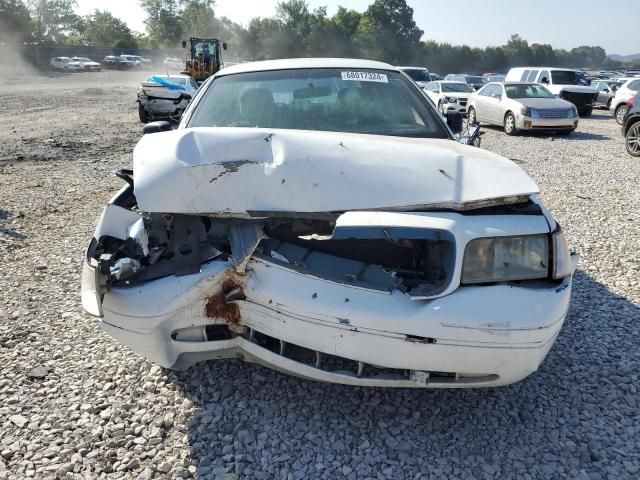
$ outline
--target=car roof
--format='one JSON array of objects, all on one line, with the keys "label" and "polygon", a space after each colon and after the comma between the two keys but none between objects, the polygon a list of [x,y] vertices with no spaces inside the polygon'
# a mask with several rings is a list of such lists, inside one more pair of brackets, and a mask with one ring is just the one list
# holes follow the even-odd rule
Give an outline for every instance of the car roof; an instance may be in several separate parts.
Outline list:
[{"label": "car roof", "polygon": [[279,70],[296,69],[333,68],[356,69],[373,69],[393,71],[398,72],[398,68],[386,63],[375,61],[358,59],[338,58],[293,58],[287,59],[272,60],[242,63],[227,67],[217,73],[216,76],[220,76],[241,73]]},{"label": "car roof", "polygon": [[445,84],[456,84],[467,85],[467,86],[469,85],[465,82],[453,80],[436,80],[438,81],[434,81],[434,83]]},{"label": "car roof", "polygon": [[425,67],[413,66],[397,66],[396,68],[400,69],[401,70],[412,69],[419,70],[423,70],[427,71],[429,70]]}]

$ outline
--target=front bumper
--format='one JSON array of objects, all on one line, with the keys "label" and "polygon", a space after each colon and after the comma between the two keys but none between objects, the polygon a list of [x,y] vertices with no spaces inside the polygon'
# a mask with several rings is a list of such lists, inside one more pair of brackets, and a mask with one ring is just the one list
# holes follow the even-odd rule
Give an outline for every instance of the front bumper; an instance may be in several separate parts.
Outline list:
[{"label": "front bumper", "polygon": [[445,111],[457,111],[466,115],[467,111],[467,102],[461,103],[462,102],[452,103],[447,102],[443,104],[443,106]]},{"label": "front bumper", "polygon": [[572,130],[578,127],[578,121],[578,117],[568,118],[548,119],[527,117],[523,115],[517,115],[516,122],[517,128],[523,130]]},{"label": "front bumper", "polygon": [[[413,387],[472,387],[505,385],[523,379],[538,368],[553,344],[564,321],[570,300],[571,276],[559,284],[540,282],[525,286],[513,284],[461,287],[446,296],[427,301],[414,301],[401,292],[386,293],[332,282],[302,274],[260,257],[251,259],[246,277],[240,278],[226,261],[213,261],[203,265],[200,273],[180,278],[169,276],[136,287],[114,288],[103,297],[101,326],[106,332],[145,357],[165,367],[184,369],[203,359],[240,358],[308,379],[363,386]],[[231,326],[234,333],[219,335],[220,331],[229,332],[223,320],[206,317],[206,306],[212,292],[219,291],[223,283],[229,280],[242,284],[245,299],[236,301],[240,313],[238,321]]]}]

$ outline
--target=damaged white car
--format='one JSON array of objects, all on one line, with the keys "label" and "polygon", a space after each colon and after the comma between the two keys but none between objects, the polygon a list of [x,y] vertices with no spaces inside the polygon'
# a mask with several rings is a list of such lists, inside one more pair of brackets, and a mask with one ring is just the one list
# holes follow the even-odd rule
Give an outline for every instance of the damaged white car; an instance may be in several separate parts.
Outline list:
[{"label": "damaged white car", "polygon": [[570,255],[560,227],[538,201],[536,185],[514,162],[454,140],[451,129],[419,88],[396,68],[379,62],[342,59],[293,59],[241,64],[220,71],[202,86],[185,112],[177,130],[144,135],[134,151],[133,171],[119,173],[129,183],[112,199],[103,212],[87,252],[82,275],[82,302],[86,311],[100,318],[101,328],[133,350],[164,367],[183,369],[207,359],[240,358],[305,378],[361,386],[414,387],[483,387],[504,385],[523,379],[538,368],[558,335],[567,314],[576,259]]}]

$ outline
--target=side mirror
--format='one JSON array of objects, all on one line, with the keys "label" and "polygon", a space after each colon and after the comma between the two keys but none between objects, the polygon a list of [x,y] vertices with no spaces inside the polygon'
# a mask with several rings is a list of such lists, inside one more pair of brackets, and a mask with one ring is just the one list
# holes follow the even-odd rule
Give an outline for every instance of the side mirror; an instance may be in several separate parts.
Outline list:
[{"label": "side mirror", "polygon": [[183,40],[182,43],[182,47],[185,48],[186,48],[186,44],[187,45],[186,41]]},{"label": "side mirror", "polygon": [[143,134],[148,134],[161,132],[170,131],[171,130],[171,126],[170,122],[166,121],[154,121],[156,122],[151,122],[144,125],[143,130]]},{"label": "side mirror", "polygon": [[446,120],[447,124],[453,133],[457,134],[462,132],[463,122],[463,117],[461,113],[456,111],[447,111],[446,116]]},{"label": "side mirror", "polygon": [[540,82],[540,83],[547,84],[549,83],[549,80],[545,77],[543,77]]},{"label": "side mirror", "polygon": [[223,50],[227,50],[227,43],[225,42],[224,41],[222,45],[223,49]]}]

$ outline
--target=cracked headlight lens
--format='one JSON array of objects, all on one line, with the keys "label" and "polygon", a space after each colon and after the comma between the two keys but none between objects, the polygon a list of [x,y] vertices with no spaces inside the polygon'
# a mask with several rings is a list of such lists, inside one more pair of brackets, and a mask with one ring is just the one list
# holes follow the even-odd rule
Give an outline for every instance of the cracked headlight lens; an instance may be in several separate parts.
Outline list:
[{"label": "cracked headlight lens", "polygon": [[462,283],[466,284],[513,281],[547,278],[549,274],[549,238],[547,234],[522,236],[479,238],[467,243],[463,262]]}]

